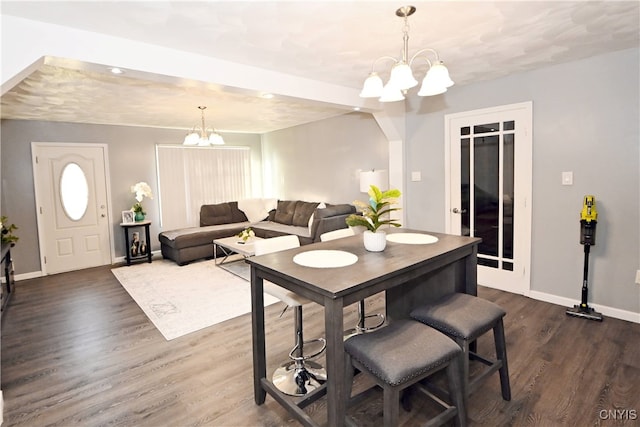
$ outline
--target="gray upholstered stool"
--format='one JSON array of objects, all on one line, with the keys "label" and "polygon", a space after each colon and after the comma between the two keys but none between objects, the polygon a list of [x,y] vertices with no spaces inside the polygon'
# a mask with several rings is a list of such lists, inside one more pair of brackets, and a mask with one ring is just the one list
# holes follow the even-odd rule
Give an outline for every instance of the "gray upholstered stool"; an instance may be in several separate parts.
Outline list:
[{"label": "gray upholstered stool", "polygon": [[[499,371],[503,399],[509,401],[511,397],[503,322],[503,318],[506,313],[501,307],[494,303],[468,294],[455,293],[444,297],[432,304],[428,304],[414,309],[411,313],[411,317],[444,333],[453,338],[461,347],[464,353],[463,360],[463,373],[465,398],[475,391],[481,382],[496,371]],[[489,330],[493,330],[495,348],[497,360],[490,360],[479,355],[474,351],[470,351],[470,344]],[[478,360],[489,367],[472,379],[469,378],[469,359]]]},{"label": "gray upholstered stool", "polygon": [[446,369],[451,399],[450,404],[443,401],[421,387],[419,388],[446,409],[426,425],[439,425],[450,419],[455,417],[456,425],[466,425],[466,415],[464,404],[460,358],[462,354],[460,347],[445,335],[432,328],[410,319],[402,319],[394,322],[387,326],[368,333],[353,336],[345,341],[347,396],[351,397],[351,387],[355,368],[372,377],[383,390],[383,406],[384,426],[389,427],[397,425],[399,414],[400,392],[436,372]]}]

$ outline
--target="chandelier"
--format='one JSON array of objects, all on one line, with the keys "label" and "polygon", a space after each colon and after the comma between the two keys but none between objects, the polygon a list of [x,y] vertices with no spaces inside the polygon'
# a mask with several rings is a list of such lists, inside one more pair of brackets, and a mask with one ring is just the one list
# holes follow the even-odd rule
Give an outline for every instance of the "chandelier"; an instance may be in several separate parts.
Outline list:
[{"label": "chandelier", "polygon": [[[415,60],[425,60],[429,68],[423,80],[418,96],[430,96],[443,93],[455,83],[450,79],[448,70],[440,59],[437,52],[433,49],[427,48],[418,51],[409,60],[408,51],[409,27],[407,18],[417,10],[414,6],[403,6],[396,11],[396,15],[404,19],[402,59],[398,59],[388,56],[383,56],[374,61],[371,72],[365,81],[360,96],[364,98],[379,98],[379,102],[392,102],[404,100],[407,90],[417,85],[418,81],[414,77],[411,67]],[[383,60],[392,60],[394,64],[391,69],[389,81],[384,85],[382,80],[375,70],[376,64]],[[425,55],[429,53],[435,55],[435,59],[431,60]]]},{"label": "chandelier", "polygon": [[223,145],[224,141],[221,135],[214,130],[216,129],[205,127],[204,110],[208,107],[204,106],[197,106],[201,111],[201,128],[195,125],[187,135],[184,140],[183,145],[196,146]]}]

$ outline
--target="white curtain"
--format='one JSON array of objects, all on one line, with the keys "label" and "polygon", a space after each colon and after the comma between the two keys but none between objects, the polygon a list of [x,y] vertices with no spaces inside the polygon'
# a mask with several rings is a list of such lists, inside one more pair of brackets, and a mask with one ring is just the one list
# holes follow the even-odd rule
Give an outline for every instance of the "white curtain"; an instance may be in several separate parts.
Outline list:
[{"label": "white curtain", "polygon": [[199,226],[199,213],[201,205],[240,200],[251,196],[251,166],[250,149],[246,147],[194,147],[158,145],[156,149],[161,226],[165,230],[195,226]]}]

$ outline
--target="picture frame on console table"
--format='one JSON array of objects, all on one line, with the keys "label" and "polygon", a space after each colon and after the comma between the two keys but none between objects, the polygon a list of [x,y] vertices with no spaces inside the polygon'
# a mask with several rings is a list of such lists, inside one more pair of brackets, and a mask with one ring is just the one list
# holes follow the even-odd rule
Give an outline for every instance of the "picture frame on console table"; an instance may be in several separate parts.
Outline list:
[{"label": "picture frame on console table", "polygon": [[135,213],[132,211],[128,210],[126,211],[122,211],[122,223],[125,224],[130,224],[135,223]]}]

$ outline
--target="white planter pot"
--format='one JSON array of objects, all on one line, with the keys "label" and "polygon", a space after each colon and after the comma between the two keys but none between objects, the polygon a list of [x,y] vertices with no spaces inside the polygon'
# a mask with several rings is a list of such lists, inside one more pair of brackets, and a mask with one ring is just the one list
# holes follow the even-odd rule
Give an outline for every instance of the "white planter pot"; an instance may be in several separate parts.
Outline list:
[{"label": "white planter pot", "polygon": [[386,234],[382,231],[378,231],[375,233],[369,230],[368,230],[363,233],[363,238],[365,249],[371,252],[380,252],[384,250],[386,246]]}]

